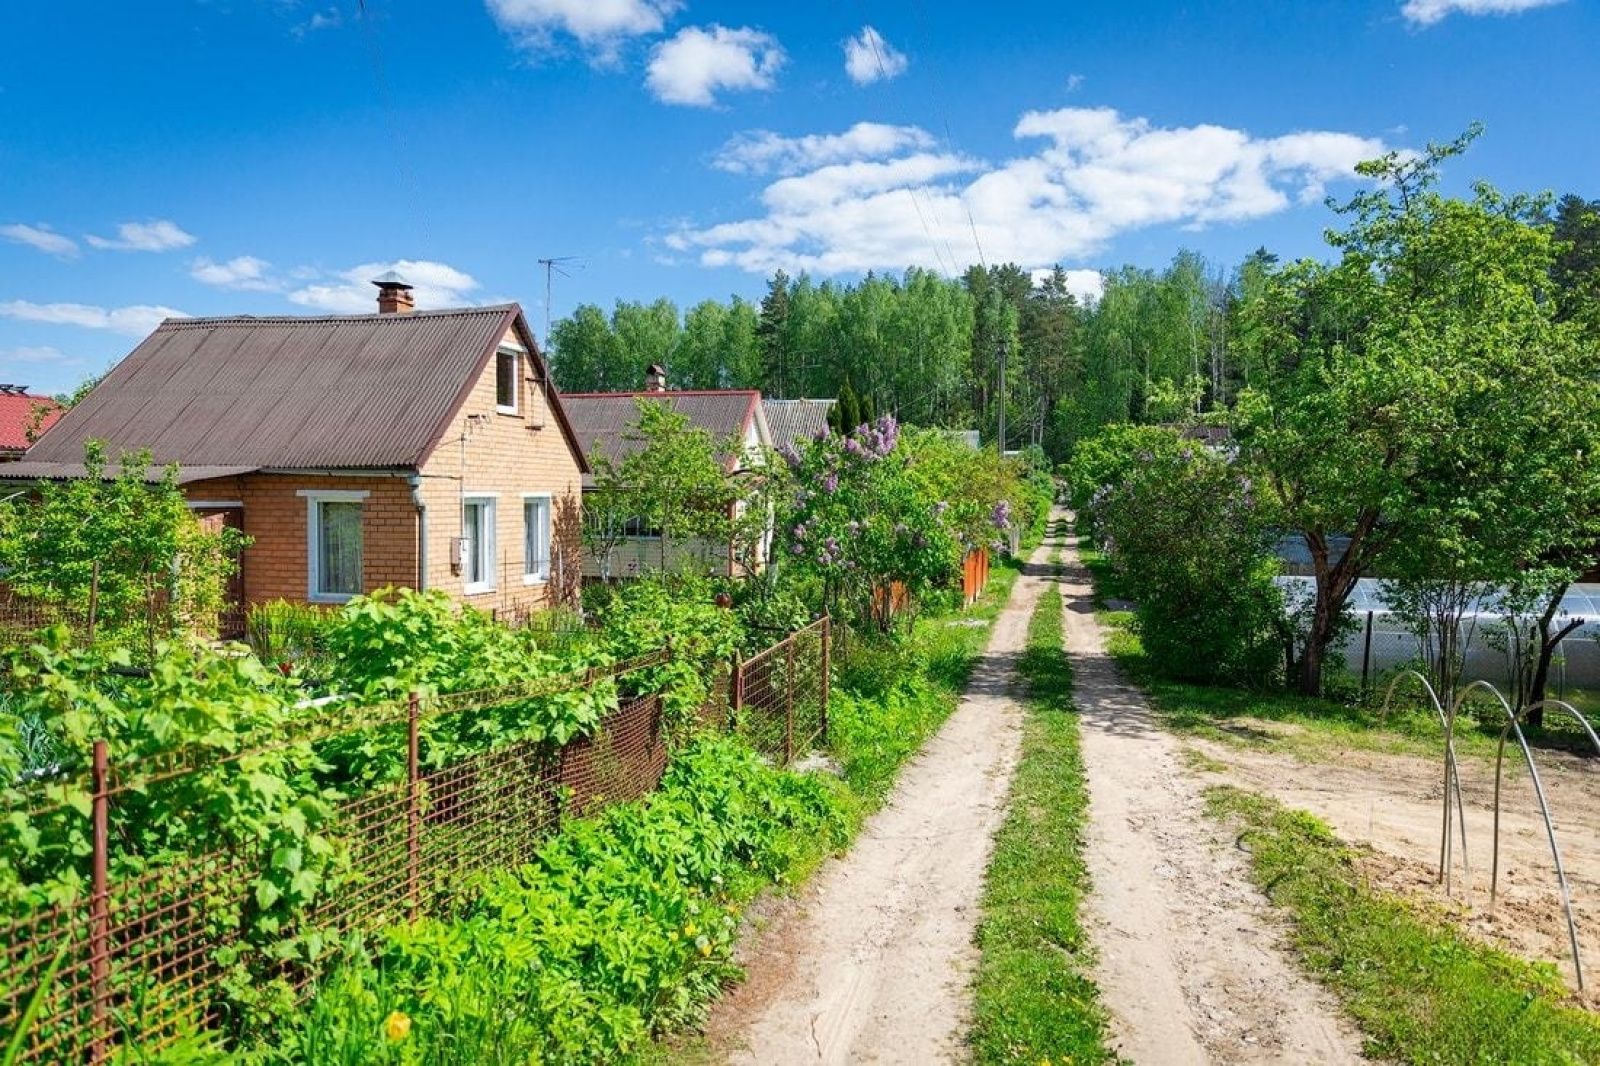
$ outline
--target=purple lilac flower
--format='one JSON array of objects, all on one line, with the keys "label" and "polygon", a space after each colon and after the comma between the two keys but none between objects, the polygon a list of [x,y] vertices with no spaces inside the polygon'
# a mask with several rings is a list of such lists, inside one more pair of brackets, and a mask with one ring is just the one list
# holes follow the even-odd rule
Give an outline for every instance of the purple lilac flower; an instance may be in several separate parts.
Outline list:
[{"label": "purple lilac flower", "polygon": [[1010,506],[1007,500],[1002,499],[996,503],[991,514],[991,521],[995,528],[1003,531],[1009,529],[1011,525],[1010,516]]},{"label": "purple lilac flower", "polygon": [[838,475],[830,471],[823,480],[823,488],[825,493],[832,494],[836,492],[838,488]]}]

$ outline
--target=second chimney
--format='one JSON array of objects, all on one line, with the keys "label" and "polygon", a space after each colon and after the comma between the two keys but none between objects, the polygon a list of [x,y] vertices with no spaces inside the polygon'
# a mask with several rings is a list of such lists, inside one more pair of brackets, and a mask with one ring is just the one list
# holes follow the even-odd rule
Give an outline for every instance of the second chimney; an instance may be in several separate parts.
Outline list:
[{"label": "second chimney", "polygon": [[416,308],[412,290],[413,286],[391,270],[370,282],[378,287],[377,305],[379,314],[410,313]]},{"label": "second chimney", "polygon": [[666,370],[662,364],[652,364],[647,368],[646,379],[646,392],[667,392],[667,383]]}]

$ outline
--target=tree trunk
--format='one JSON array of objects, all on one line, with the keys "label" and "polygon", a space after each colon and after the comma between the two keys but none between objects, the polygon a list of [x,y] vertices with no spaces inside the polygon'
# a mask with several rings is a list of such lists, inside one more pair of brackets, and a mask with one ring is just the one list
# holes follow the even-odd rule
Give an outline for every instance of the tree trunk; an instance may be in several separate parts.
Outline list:
[{"label": "tree trunk", "polygon": [[1549,631],[1549,625],[1561,596],[1558,594],[1552,598],[1551,605],[1541,620],[1539,657],[1529,689],[1529,704],[1535,707],[1528,715],[1527,724],[1536,727],[1544,727],[1544,709],[1539,705],[1545,699],[1552,659],[1560,643],[1569,635],[1584,624],[1583,619],[1574,619],[1565,625],[1552,636]]}]

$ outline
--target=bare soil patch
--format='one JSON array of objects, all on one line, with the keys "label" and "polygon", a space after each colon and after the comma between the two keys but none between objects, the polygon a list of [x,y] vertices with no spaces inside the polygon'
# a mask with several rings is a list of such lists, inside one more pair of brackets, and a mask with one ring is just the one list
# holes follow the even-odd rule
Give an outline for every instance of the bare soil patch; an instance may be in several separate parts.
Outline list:
[{"label": "bare soil patch", "polygon": [[1310,764],[1286,753],[1192,738],[1186,743],[1202,755],[1207,777],[1269,795],[1288,806],[1310,812],[1328,824],[1341,839],[1361,847],[1361,868],[1373,885],[1411,899],[1470,934],[1520,956],[1556,965],[1574,990],[1574,999],[1593,1009],[1600,1006],[1600,814],[1600,761],[1556,752],[1535,753],[1573,898],[1588,992],[1577,996],[1567,927],[1547,836],[1531,783],[1518,755],[1509,751],[1502,793],[1498,898],[1491,909],[1489,891],[1492,858],[1494,765],[1489,759],[1462,757],[1461,770],[1470,879],[1462,869],[1459,828],[1453,831],[1455,857],[1449,893],[1438,876],[1444,788],[1442,760],[1350,750],[1331,751],[1328,758]]}]

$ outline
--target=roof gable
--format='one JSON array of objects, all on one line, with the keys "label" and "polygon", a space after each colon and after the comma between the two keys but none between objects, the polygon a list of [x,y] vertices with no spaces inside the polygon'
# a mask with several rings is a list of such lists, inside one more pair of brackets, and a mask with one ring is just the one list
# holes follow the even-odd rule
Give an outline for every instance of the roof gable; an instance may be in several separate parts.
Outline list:
[{"label": "roof gable", "polygon": [[[116,451],[149,450],[154,463],[272,468],[400,468],[417,466],[433,446],[507,332],[521,317],[520,307],[512,304],[481,308],[368,316],[168,319],[28,451],[29,461],[81,463],[84,441],[100,438]],[[555,405],[570,447],[577,444]]]}]

